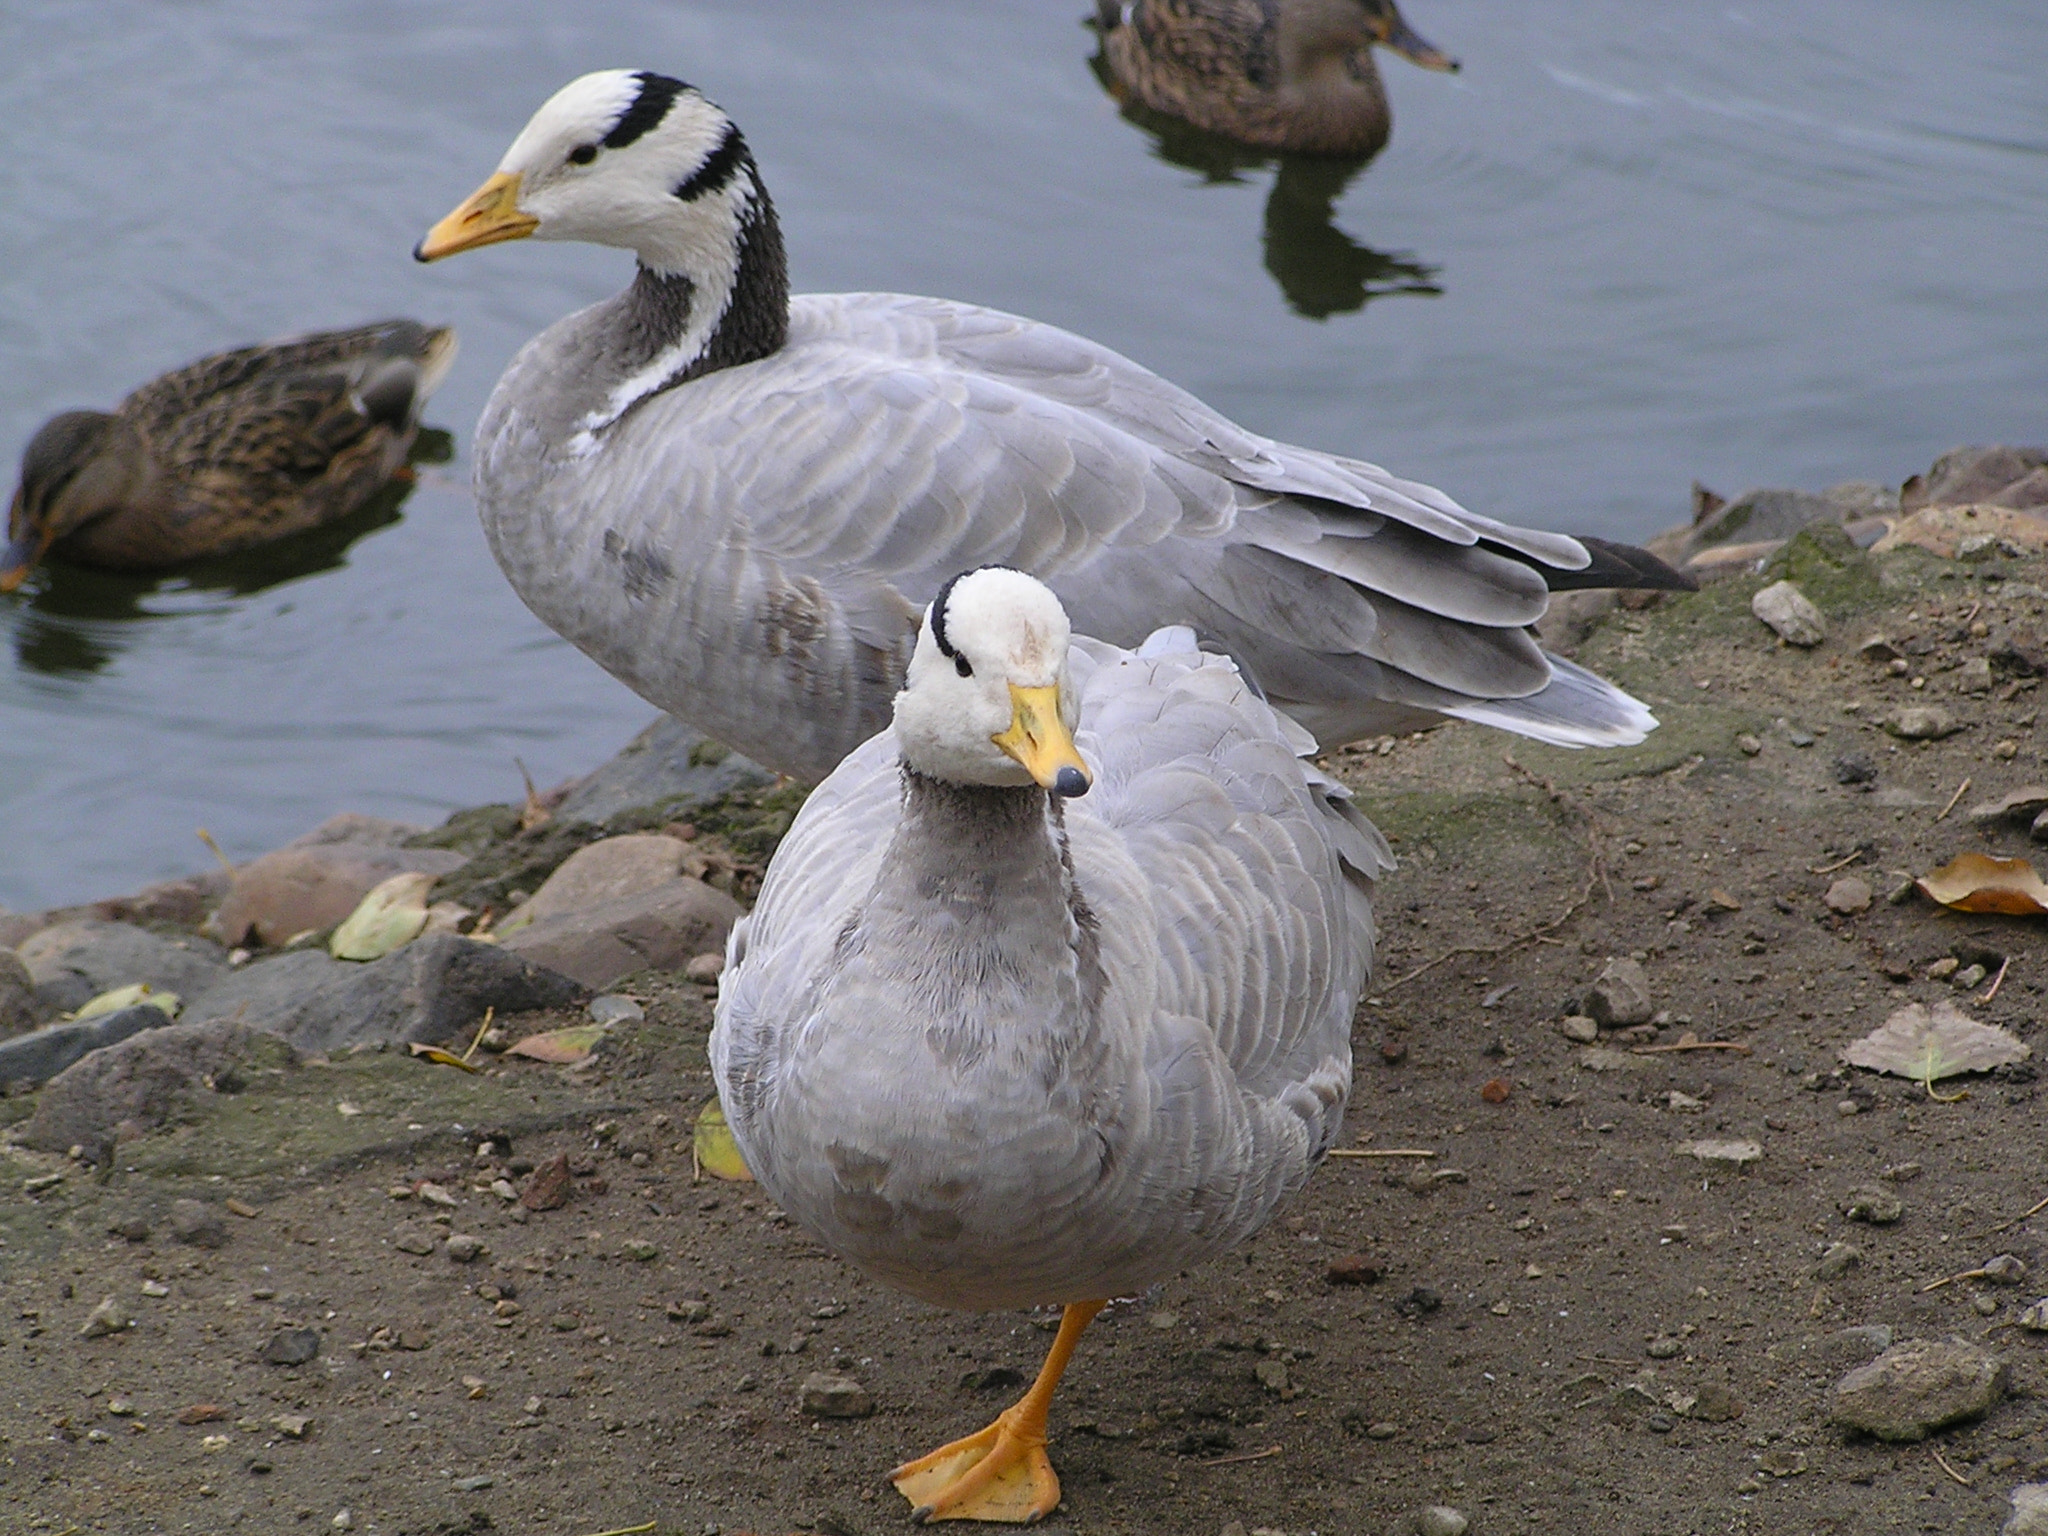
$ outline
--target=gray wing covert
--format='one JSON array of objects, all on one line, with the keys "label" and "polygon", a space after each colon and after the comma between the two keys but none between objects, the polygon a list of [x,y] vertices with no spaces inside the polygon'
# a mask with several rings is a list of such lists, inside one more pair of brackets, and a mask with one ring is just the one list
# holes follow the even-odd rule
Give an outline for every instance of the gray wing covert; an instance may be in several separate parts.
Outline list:
[{"label": "gray wing covert", "polygon": [[[1135,655],[1087,646],[1080,746],[1097,773],[1090,813],[1114,832],[1147,878],[1158,943],[1158,1010],[1206,1025],[1244,1092],[1271,1099],[1285,1097],[1347,1064],[1351,1011],[1371,966],[1370,882],[1394,866],[1382,838],[1349,804],[1347,792],[1296,757],[1305,735],[1253,695],[1227,659],[1196,652],[1188,633],[1166,631]],[[1349,1071],[1334,1086],[1340,1104]]]}]

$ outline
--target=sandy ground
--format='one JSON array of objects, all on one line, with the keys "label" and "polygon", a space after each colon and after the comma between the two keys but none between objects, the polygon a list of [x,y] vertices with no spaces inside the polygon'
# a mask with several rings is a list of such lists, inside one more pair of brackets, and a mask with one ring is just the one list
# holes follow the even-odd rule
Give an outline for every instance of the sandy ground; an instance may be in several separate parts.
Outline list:
[{"label": "sandy ground", "polygon": [[[1462,726],[1337,759],[1404,860],[1383,890],[1380,980],[1359,1015],[1351,1151],[1433,1154],[1336,1158],[1248,1249],[1108,1311],[1087,1337],[1053,1415],[1066,1501],[1052,1524],[1077,1533],[1394,1532],[1422,1505],[1455,1505],[1477,1534],[1995,1531],[2013,1483],[2048,1478],[2048,1339],[2013,1322],[2048,1285],[2048,1213],[1998,1229],[2048,1195],[2048,1118],[2032,1064],[1939,1087],[1838,1070],[1837,1051],[1906,1000],[1952,999],[2036,1045],[2048,959],[2039,920],[1963,916],[1887,894],[1962,849],[2027,852],[2024,826],[1985,834],[1965,820],[1969,804],[2048,774],[2029,655],[2043,661],[2048,566],[2010,562],[1961,568],[1912,553],[1800,566],[1833,631],[1817,651],[1787,650],[1747,614],[1751,580],[1604,621],[1580,654],[1654,703],[1666,727],[1633,751],[1571,755]],[[615,1530],[873,1533],[901,1528],[906,1506],[879,1478],[895,1462],[978,1425],[1013,1396],[1049,1341],[1049,1316],[939,1314],[869,1284],[784,1220],[752,1186],[693,1180],[686,1127],[707,1095],[708,991],[656,975],[634,985],[650,1016],[583,1070],[504,1060],[476,1079],[388,1054],[311,1066],[208,1096],[185,1124],[123,1147],[111,1172],[0,1150],[0,1530],[29,1532],[284,1531],[583,1533]],[[1825,1393],[1878,1328],[1984,1342],[2011,1362],[2012,1394],[1981,1422],[1894,1447],[1830,1428]],[[1650,1039],[1573,1042],[1559,1020],[1609,957],[1634,954],[1668,1020]],[[565,1152],[583,1172],[570,1205],[520,1220],[485,1184]],[[856,1377],[877,1405],[869,1418],[815,1421],[797,1411],[798,1384],[818,1369]],[[183,1194],[243,1202],[217,1251],[172,1241],[168,1203]],[[1939,703],[1968,727],[1940,742],[1899,743],[1872,723],[1905,703]],[[1948,956],[2011,962],[1992,1002],[1926,974]],[[1925,1285],[2005,1251],[2031,1266],[2025,1286]],[[1896,1193],[1904,1218],[1872,1227],[1840,1209],[1859,1185]],[[1753,1139],[1762,1157],[1741,1168],[1680,1155],[1684,1141]],[[321,1339],[309,1364],[265,1363],[273,1334],[309,1326]],[[1827,887],[1858,874],[1875,889],[1867,912],[1830,912]],[[82,1339],[88,1312],[112,1295],[135,1326]],[[1904,677],[1856,653],[1878,631],[1909,657]],[[1832,1243],[1853,1243],[1862,1261],[1824,1280],[1815,1265]],[[484,1254],[460,1265],[422,1239],[477,1236]],[[1992,658],[1992,691],[1960,693],[1961,662]],[[453,1209],[391,1194],[425,1178],[454,1192]],[[1371,1284],[1334,1284],[1332,1263],[1363,1256]],[[1742,1050],[1668,1050],[1688,1033]]]}]

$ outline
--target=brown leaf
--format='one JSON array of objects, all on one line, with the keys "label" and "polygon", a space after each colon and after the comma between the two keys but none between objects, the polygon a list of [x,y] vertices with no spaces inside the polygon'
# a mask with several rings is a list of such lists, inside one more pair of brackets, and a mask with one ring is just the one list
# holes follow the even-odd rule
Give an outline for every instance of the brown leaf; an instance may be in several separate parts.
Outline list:
[{"label": "brown leaf", "polygon": [[227,1409],[219,1405],[211,1403],[197,1403],[181,1409],[176,1416],[178,1423],[182,1425],[195,1425],[223,1420],[227,1418]]},{"label": "brown leaf", "polygon": [[571,1176],[567,1155],[563,1152],[534,1172],[520,1196],[520,1204],[529,1210],[538,1211],[554,1209],[568,1203],[571,1187]]},{"label": "brown leaf", "polygon": [[1915,883],[1925,894],[1938,903],[1961,911],[2033,916],[2048,915],[2048,888],[2026,859],[2007,859],[1968,851]]}]

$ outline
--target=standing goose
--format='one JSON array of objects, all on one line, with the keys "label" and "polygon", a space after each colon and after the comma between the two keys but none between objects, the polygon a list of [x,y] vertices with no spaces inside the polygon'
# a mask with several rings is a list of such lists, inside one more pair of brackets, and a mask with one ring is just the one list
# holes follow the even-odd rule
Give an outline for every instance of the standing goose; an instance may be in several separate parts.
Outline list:
[{"label": "standing goose", "polygon": [[1456,72],[1460,64],[1415,33],[1391,0],[1097,0],[1103,56],[1117,87],[1147,108],[1242,143],[1273,151],[1369,157],[1385,145],[1391,129],[1391,111],[1371,50],[1380,45],[1431,71]]},{"label": "standing goose", "polygon": [[1110,349],[1050,326],[957,301],[886,294],[790,295],[776,214],[738,127],[692,87],[650,72],[606,71],[578,78],[541,107],[482,187],[430,231],[414,253],[423,261],[526,236],[625,246],[640,264],[625,292],[555,323],[521,350],[496,386],[477,428],[474,482],[486,537],[512,585],[535,614],[651,702],[761,763],[813,782],[886,723],[927,603],[948,574],[978,563],[1007,563],[1044,578],[1083,633],[1131,646],[1161,623],[1189,624],[1329,746],[1459,715],[1567,746],[1632,744],[1656,725],[1643,705],[1590,673],[1544,653],[1529,634],[1554,588],[1691,585],[1643,551],[1501,524],[1367,463],[1256,437]]},{"label": "standing goose", "polygon": [[25,448],[0,565],[0,592],[13,591],[48,553],[80,565],[120,570],[156,570],[269,543],[340,519],[362,507],[404,467],[419,427],[421,409],[454,360],[455,333],[409,320],[392,320],[346,330],[309,334],[209,356],[143,385],[110,412],[67,411],[44,423]]},{"label": "standing goose", "polygon": [[1060,1487],[1044,1452],[1046,1408],[1075,1343],[1108,1298],[1142,1290],[1249,1238],[1304,1181],[1337,1137],[1351,1081],[1350,1020],[1372,963],[1371,882],[1394,861],[1342,788],[1299,759],[1314,743],[1182,627],[1158,631],[1135,653],[1076,639],[1053,593],[1030,576],[992,567],[949,581],[928,609],[893,725],[858,749],[810,796],[772,861],[755,908],[732,936],[710,1047],[720,1098],[748,1166],[779,1204],[840,1255],[885,1283],[942,1306],[979,1310],[1061,1304],[1062,1328],[1034,1387],[991,1425],[892,1473],[919,1518],[1041,1519],[1057,1505]]}]

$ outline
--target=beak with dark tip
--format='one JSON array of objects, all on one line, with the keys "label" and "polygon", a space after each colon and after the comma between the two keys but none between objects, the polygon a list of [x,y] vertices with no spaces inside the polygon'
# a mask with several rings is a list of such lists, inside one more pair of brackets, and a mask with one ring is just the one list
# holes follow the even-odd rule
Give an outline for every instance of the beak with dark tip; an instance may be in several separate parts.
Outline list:
[{"label": "beak with dark tip", "polygon": [[0,594],[16,591],[41,558],[49,540],[39,536],[23,512],[21,491],[16,491],[7,524],[13,535],[0,552]]},{"label": "beak with dark tip", "polygon": [[1461,69],[1459,61],[1436,47],[1413,30],[1391,3],[1385,7],[1385,31],[1380,40],[1382,45],[1418,66],[1432,71],[1454,73]]},{"label": "beak with dark tip", "polygon": [[1061,797],[1070,798],[1087,793],[1093,777],[1079,755],[1063,719],[1058,684],[1024,688],[1013,683],[1008,685],[1013,705],[1013,720],[1009,729],[991,738],[992,742],[1026,769],[1040,786]]},{"label": "beak with dark tip", "polygon": [[414,250],[415,259],[424,263],[488,245],[528,237],[537,229],[540,220],[518,208],[521,185],[519,174],[500,172],[490,177],[479,189],[432,228]]}]

